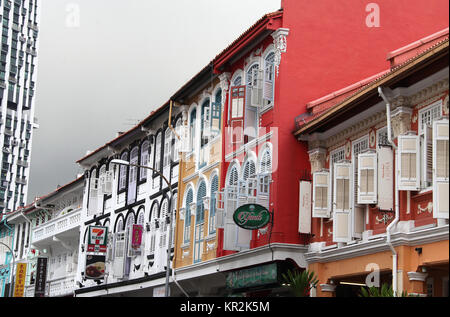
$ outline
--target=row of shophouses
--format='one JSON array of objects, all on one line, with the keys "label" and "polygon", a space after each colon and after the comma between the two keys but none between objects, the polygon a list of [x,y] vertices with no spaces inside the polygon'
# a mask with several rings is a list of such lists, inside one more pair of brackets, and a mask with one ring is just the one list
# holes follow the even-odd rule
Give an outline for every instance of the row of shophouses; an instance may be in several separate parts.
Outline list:
[{"label": "row of shophouses", "polygon": [[[265,15],[218,55],[161,106],[133,128],[75,162],[85,171],[77,179],[36,200],[30,205],[5,215],[0,223],[0,294],[5,297],[14,292],[27,296],[165,296],[167,279],[171,296],[290,296],[289,287],[284,286],[280,274],[293,269],[314,271],[320,281],[310,296],[357,296],[360,287],[372,281],[391,285],[399,294],[403,291],[420,296],[448,296],[449,232],[449,134],[448,1],[421,2],[411,6],[405,1],[378,1],[382,27],[370,25],[369,2],[363,1],[337,6],[327,6],[314,2],[284,0],[279,11]],[[233,219],[234,210],[246,204],[259,204],[271,212],[270,222],[264,227],[253,230],[243,229]],[[91,248],[92,226],[107,228],[106,247],[102,250]],[[16,280],[18,263],[27,264],[22,286],[10,284]],[[134,235],[136,228],[142,230],[137,242]]]}]

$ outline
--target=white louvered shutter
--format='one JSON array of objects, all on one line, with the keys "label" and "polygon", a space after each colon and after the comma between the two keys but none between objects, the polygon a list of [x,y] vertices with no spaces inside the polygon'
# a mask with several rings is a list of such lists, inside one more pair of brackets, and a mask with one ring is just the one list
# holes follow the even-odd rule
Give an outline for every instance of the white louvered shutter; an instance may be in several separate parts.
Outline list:
[{"label": "white louvered shutter", "polygon": [[378,184],[377,179],[377,154],[378,153],[374,152],[359,154],[358,159],[358,189],[357,187],[358,195],[358,204],[377,204],[377,188]]},{"label": "white louvered shutter", "polygon": [[333,222],[333,242],[349,242],[351,239],[351,200],[353,196],[352,189],[352,165],[348,163],[336,163],[334,167],[334,184],[333,203],[334,207]]},{"label": "white louvered shutter", "polygon": [[89,215],[94,215],[98,212],[99,198],[99,179],[95,178],[90,178],[89,194],[88,216]]},{"label": "white louvered shutter", "polygon": [[256,80],[253,85],[251,89],[251,100],[250,105],[255,107],[259,107],[262,106],[263,86],[263,70],[258,69],[254,68],[256,69],[253,69],[253,77],[257,79]]},{"label": "white louvered shutter", "polygon": [[433,217],[438,218],[449,219],[449,120],[443,120],[435,121],[433,125],[433,200]]},{"label": "white louvered shutter", "polygon": [[115,238],[114,256],[113,269],[113,276],[116,278],[123,278],[124,274],[126,253],[126,233],[124,232],[117,232]]},{"label": "white louvered shutter", "polygon": [[416,191],[420,189],[420,173],[421,169],[420,167],[419,148],[420,144],[419,141],[419,137],[415,135],[399,135],[398,138],[398,151],[399,159],[398,157],[399,174],[399,189],[402,190],[412,191]]},{"label": "white louvered shutter", "polygon": [[102,186],[102,190],[103,194],[109,195],[112,194],[112,187],[113,177],[113,173],[112,171],[108,171],[103,174],[102,176],[103,180],[101,182]]},{"label": "white louvered shutter", "polygon": [[322,171],[313,173],[313,195],[312,199],[313,203],[313,218],[329,218],[331,211],[331,202],[329,193],[330,189],[330,175],[329,171]]},{"label": "white louvered shutter", "polygon": [[238,203],[238,199],[237,186],[229,186],[224,190],[225,196],[225,209],[224,240],[224,250],[232,250],[239,251],[239,248],[237,246],[237,225],[234,223],[233,218],[234,211],[237,209]]}]

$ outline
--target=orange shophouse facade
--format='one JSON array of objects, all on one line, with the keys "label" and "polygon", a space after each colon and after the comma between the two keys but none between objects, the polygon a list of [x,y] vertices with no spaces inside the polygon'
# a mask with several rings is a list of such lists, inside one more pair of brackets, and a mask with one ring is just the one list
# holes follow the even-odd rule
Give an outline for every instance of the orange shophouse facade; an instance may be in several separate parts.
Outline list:
[{"label": "orange shophouse facade", "polygon": [[[308,251],[305,255],[309,269],[315,272],[319,279],[316,296],[339,297],[358,296],[362,286],[392,285],[400,296],[403,290],[414,296],[448,296],[449,234],[448,214],[449,210],[449,125],[448,121],[449,95],[448,28],[388,54],[390,69],[307,104],[309,112],[296,118],[296,136],[300,143],[308,143],[312,176],[312,240]],[[387,137],[390,128],[392,137]]]}]

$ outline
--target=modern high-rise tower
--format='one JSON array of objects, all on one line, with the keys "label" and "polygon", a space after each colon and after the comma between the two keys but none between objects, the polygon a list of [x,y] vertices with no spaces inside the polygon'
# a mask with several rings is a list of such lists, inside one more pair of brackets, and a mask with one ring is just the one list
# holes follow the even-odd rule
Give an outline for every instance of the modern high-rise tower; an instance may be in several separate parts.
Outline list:
[{"label": "modern high-rise tower", "polygon": [[0,0],[0,20],[2,24],[1,32],[0,73],[0,162],[1,166],[0,193],[0,220],[5,212],[12,211],[26,204],[31,153],[33,129],[38,127],[37,121],[35,117],[34,97],[36,88],[38,39],[40,15],[40,0]]}]

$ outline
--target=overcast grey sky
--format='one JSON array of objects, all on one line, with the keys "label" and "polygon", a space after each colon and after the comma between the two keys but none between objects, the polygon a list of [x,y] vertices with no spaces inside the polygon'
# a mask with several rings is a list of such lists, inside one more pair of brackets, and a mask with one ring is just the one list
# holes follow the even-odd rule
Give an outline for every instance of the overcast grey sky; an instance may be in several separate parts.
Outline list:
[{"label": "overcast grey sky", "polygon": [[28,201],[51,192],[59,185],[63,185],[73,180],[81,170],[75,162],[84,156],[88,150],[94,150],[114,138],[117,132],[127,130],[169,99],[171,95],[264,14],[280,9],[281,0],[75,0],[42,0],[41,15],[38,72],[35,106],[40,128],[36,130],[33,138]]}]

